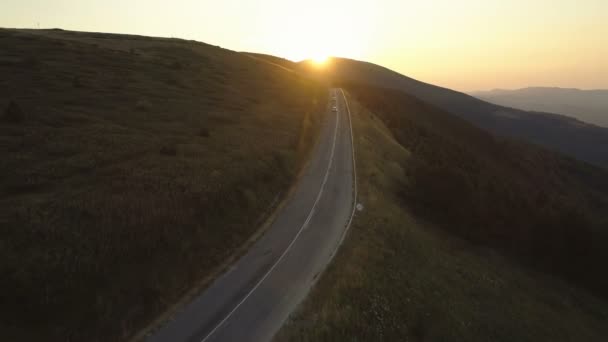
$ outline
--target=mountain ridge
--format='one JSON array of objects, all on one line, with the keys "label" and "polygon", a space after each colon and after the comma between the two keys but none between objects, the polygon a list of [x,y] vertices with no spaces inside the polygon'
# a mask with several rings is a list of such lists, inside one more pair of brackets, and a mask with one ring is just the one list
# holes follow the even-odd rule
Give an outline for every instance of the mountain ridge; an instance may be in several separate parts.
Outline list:
[{"label": "mountain ridge", "polygon": [[578,120],[603,127],[608,127],[608,89],[584,89],[552,87],[527,87],[519,89],[495,89],[488,91],[479,91],[469,93],[480,99],[499,105],[517,108],[522,110],[550,112],[578,119]]},{"label": "mountain ridge", "polygon": [[465,93],[419,81],[382,66],[371,63],[342,58],[331,58],[324,68],[317,68],[309,60],[295,64],[301,71],[322,77],[337,84],[356,83],[382,88],[399,90],[416,97],[464,119],[479,127],[498,135],[533,143],[569,156],[608,169],[608,129],[581,121],[564,115],[545,112],[528,111],[497,105],[477,98]]}]

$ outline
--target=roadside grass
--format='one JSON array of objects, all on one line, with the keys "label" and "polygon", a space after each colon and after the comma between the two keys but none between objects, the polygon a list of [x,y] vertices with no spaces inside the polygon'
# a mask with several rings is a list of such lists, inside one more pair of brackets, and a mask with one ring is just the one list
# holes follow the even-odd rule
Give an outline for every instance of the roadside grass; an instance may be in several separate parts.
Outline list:
[{"label": "roadside grass", "polygon": [[125,341],[213,271],[256,232],[274,202],[281,199],[306,161],[316,138],[321,111],[326,104],[327,88],[269,64],[232,51],[193,41],[55,30],[0,30],[0,136],[0,276],[0,339],[8,341]]},{"label": "roadside grass", "polygon": [[348,236],[335,258],[304,302],[275,337],[276,341],[605,341],[608,337],[608,303],[559,279],[524,268],[490,249],[477,246],[436,228],[433,224],[420,220],[404,206],[400,190],[408,181],[404,168],[414,156],[399,144],[381,120],[350,98],[353,121],[359,185],[359,200],[365,209],[357,213]]}]

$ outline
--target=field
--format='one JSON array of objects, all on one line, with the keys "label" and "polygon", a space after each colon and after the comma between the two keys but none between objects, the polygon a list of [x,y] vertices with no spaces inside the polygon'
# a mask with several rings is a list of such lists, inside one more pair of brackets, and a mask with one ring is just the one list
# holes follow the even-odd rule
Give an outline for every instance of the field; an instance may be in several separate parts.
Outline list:
[{"label": "field", "polygon": [[0,166],[0,303],[0,339],[8,341],[109,341],[128,339],[209,276],[259,229],[267,215],[281,200],[306,161],[315,140],[321,110],[326,104],[326,88],[290,72],[243,54],[193,41],[55,30],[2,30],[0,36],[0,148],[2,159]]},{"label": "field", "polygon": [[[423,126],[428,122],[438,123],[430,108],[414,100],[407,107],[403,103],[387,113],[405,113],[401,122],[395,117],[378,116],[356,102],[360,99],[351,95],[350,100],[353,117],[360,195],[358,201],[364,205],[364,210],[357,213],[348,236],[338,253],[309,296],[276,337],[277,341],[605,341],[608,337],[608,302],[563,279],[525,266],[507,253],[501,253],[480,243],[472,243],[462,238],[459,230],[453,229],[435,213],[431,216],[412,205],[402,189],[411,189],[417,176],[413,167],[425,153],[397,139],[395,132],[408,126],[408,118]],[[421,135],[412,130],[408,137],[431,137],[439,130],[448,139],[458,136],[461,128],[465,133],[470,129],[444,116],[445,121]],[[351,94],[374,96],[373,90],[359,91],[351,86]],[[465,135],[476,141],[485,139],[485,132]],[[453,221],[455,225],[463,224],[461,219]],[[492,147],[478,146],[481,150]],[[372,106],[371,98],[365,101]],[[429,138],[428,143],[438,142]],[[433,152],[434,145],[427,145]]]}]

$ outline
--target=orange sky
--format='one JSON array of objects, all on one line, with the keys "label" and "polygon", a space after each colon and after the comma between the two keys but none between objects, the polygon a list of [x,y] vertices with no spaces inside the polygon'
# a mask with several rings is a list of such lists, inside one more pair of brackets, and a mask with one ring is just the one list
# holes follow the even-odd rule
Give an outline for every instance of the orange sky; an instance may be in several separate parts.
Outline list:
[{"label": "orange sky", "polygon": [[58,27],[75,30],[115,32],[162,36],[172,36],[198,40],[240,51],[265,52],[293,59],[335,55],[365,60],[383,65],[414,78],[463,91],[534,86],[552,86],[590,88],[608,88],[608,0],[509,0],[440,0],[430,1],[408,0],[378,0],[372,1],[342,0],[326,1],[318,0],[300,1],[278,0],[177,0],[173,1],[145,0],[122,1],[118,0],[3,0],[0,22],[1,27]]}]

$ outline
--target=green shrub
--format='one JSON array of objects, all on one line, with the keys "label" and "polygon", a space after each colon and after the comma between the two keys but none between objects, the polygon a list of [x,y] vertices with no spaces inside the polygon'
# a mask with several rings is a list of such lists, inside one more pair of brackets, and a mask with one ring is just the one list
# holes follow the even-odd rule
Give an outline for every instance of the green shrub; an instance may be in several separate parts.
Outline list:
[{"label": "green shrub", "polygon": [[169,145],[165,145],[160,148],[160,153],[163,155],[172,156],[176,156],[178,151],[177,150],[177,146],[174,144],[167,144]]},{"label": "green shrub", "polygon": [[80,77],[76,76],[72,78],[72,86],[75,88],[82,88],[83,86],[83,84]]},{"label": "green shrub", "polygon": [[6,108],[2,117],[2,121],[9,123],[20,123],[24,121],[25,121],[25,115],[21,108],[20,107],[15,101],[11,100]]},{"label": "green shrub", "polygon": [[140,99],[142,100],[138,100],[135,106],[137,110],[142,111],[149,111],[152,107],[151,103],[148,101],[144,99]]},{"label": "green shrub", "polygon": [[199,136],[204,137],[209,137],[210,135],[209,129],[205,127],[203,127],[199,129]]}]

